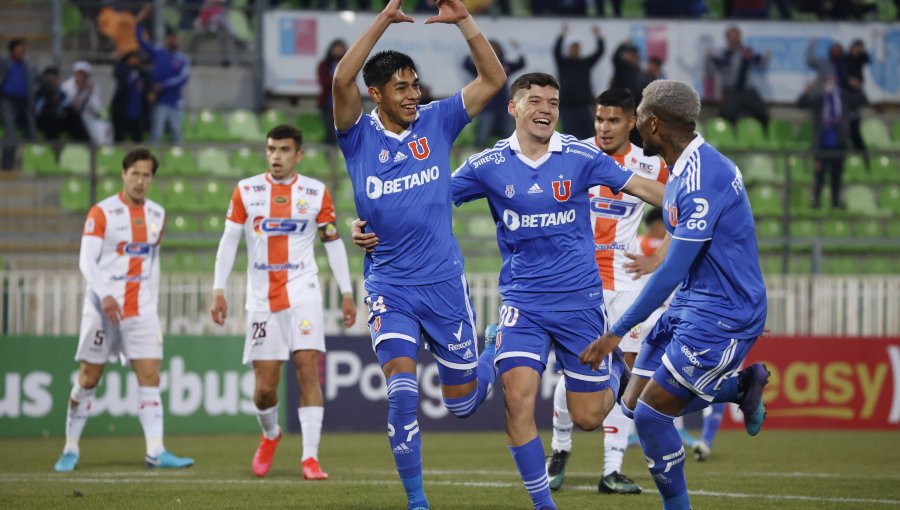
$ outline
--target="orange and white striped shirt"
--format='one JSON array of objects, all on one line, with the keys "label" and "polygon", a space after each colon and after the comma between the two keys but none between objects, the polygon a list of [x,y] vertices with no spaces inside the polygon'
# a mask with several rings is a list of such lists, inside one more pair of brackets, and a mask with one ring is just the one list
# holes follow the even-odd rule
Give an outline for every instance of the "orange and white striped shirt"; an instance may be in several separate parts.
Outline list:
[{"label": "orange and white striped shirt", "polygon": [[121,305],[124,318],[157,313],[159,289],[159,247],[166,219],[164,208],[149,199],[145,199],[143,206],[132,207],[127,204],[120,193],[103,200],[90,209],[83,230],[83,251],[88,238],[94,237],[102,240],[99,256],[95,261],[88,261],[90,268],[81,268],[86,279],[88,292],[94,292],[100,298],[110,295]]},{"label": "orange and white striped shirt", "polygon": [[323,182],[298,174],[288,183],[280,183],[272,180],[269,174],[265,173],[241,180],[234,191],[227,214],[227,221],[243,226],[248,253],[247,311],[277,311],[289,308],[303,302],[320,299],[317,286],[314,296],[307,292],[308,276],[317,274],[318,270],[314,255],[314,242],[318,235],[318,228],[335,221],[335,212],[331,196]]},{"label": "orange and white striped shirt", "polygon": [[[614,194],[610,188],[605,186],[596,186],[590,190],[591,202],[591,217],[594,227],[595,255],[603,284],[604,290],[625,291],[641,290],[644,282],[633,280],[631,275],[625,272],[623,265],[630,260],[624,254],[629,253],[641,254],[637,241],[637,231],[643,216],[644,202],[640,199],[622,192]],[[667,167],[661,158],[654,156],[645,156],[641,148],[631,143],[629,152],[623,155],[610,155],[622,166],[645,178],[655,179],[664,184],[668,177]]]}]

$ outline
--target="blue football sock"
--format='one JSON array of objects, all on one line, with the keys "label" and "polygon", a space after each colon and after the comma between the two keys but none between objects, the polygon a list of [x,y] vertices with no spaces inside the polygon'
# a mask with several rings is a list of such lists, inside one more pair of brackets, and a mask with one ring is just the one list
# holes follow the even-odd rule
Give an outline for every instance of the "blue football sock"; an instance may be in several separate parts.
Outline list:
[{"label": "blue football sock", "polygon": [[711,402],[698,397],[696,397],[689,402],[679,415],[684,416],[703,409],[713,403],[737,402],[740,396],[739,379],[736,377],[729,377],[722,382],[718,391]]},{"label": "blue football sock", "polygon": [[557,508],[551,497],[545,464],[544,452],[540,437],[538,436],[526,444],[519,446],[510,446],[509,448],[527,491],[533,502],[535,509],[553,509]]},{"label": "blue football sock", "polygon": [[662,497],[664,510],[689,510],[690,506],[684,473],[685,454],[681,439],[673,423],[673,417],[659,412],[639,400],[634,412],[634,420],[644,454],[648,461],[650,472]]},{"label": "blue football sock", "polygon": [[710,413],[704,416],[701,439],[711,447],[724,415],[725,407],[725,403],[716,403],[711,406]]},{"label": "blue football sock", "polygon": [[459,418],[465,418],[471,416],[485,400],[496,378],[496,371],[494,365],[494,358],[495,348],[493,345],[486,348],[481,354],[478,359],[478,364],[476,369],[477,385],[475,389],[469,394],[465,396],[457,398],[450,398],[444,397],[443,400],[446,407],[452,414]]},{"label": "blue football sock", "polygon": [[388,435],[397,470],[407,494],[409,508],[428,507],[428,503],[424,493],[422,475],[421,437],[416,417],[418,402],[418,390],[415,374],[401,373],[389,378],[387,382],[388,390]]},{"label": "blue football sock", "polygon": [[613,355],[612,360],[609,367],[610,377],[608,385],[611,390],[614,399],[618,398],[622,374],[627,368],[623,361],[620,357]]}]

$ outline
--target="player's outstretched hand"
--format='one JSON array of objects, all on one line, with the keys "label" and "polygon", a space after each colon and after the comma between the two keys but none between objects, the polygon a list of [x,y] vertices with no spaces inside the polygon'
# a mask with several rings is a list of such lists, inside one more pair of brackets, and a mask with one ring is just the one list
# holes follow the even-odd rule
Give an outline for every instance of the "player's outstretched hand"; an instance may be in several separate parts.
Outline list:
[{"label": "player's outstretched hand", "polygon": [[118,326],[123,317],[121,309],[119,306],[117,301],[111,296],[106,296],[101,301],[101,305],[104,316],[113,326]]},{"label": "player's outstretched hand", "polygon": [[213,304],[211,310],[212,321],[221,326],[224,325],[227,314],[228,305],[223,292],[219,291],[215,291],[213,299]]},{"label": "player's outstretched hand", "polygon": [[428,18],[424,24],[439,23],[443,23],[454,24],[459,22],[469,16],[469,13],[461,0],[436,0],[436,5],[438,8],[438,15]]},{"label": "player's outstretched hand", "polygon": [[352,295],[344,295],[341,308],[342,308],[343,324],[344,328],[350,328],[355,324],[356,320],[357,310]]},{"label": "player's outstretched hand", "polygon": [[367,222],[360,219],[356,219],[351,224],[351,235],[354,242],[357,246],[365,249],[367,253],[372,253],[375,247],[380,243],[375,233],[365,233],[363,230]]},{"label": "player's outstretched hand", "polygon": [[589,365],[592,370],[598,370],[600,365],[613,350],[619,345],[622,338],[608,332],[591,343],[588,347],[581,352],[579,356],[579,360],[581,364]]},{"label": "player's outstretched hand", "polygon": [[414,22],[413,18],[405,14],[402,9],[402,0],[389,0],[382,13],[391,23]]},{"label": "player's outstretched hand", "polygon": [[625,254],[631,261],[623,264],[623,267],[627,273],[632,274],[632,279],[636,280],[655,271],[658,268],[662,261],[661,257],[639,255],[630,253]]}]

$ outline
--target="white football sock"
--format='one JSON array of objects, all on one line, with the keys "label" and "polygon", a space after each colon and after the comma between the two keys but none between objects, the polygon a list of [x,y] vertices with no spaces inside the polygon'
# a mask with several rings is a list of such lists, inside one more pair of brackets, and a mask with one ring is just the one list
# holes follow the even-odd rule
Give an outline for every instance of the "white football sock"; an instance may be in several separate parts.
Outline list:
[{"label": "white football sock", "polygon": [[139,387],[138,391],[139,403],[138,417],[144,432],[146,444],[147,455],[151,457],[156,457],[165,451],[163,443],[163,411],[159,387]]},{"label": "white football sock", "polygon": [[318,458],[318,449],[320,441],[324,410],[323,406],[305,406],[298,408],[298,415],[301,427],[302,441],[303,448],[302,451],[301,461],[311,458]]},{"label": "white football sock", "polygon": [[625,450],[627,449],[628,443],[628,438],[633,428],[633,421],[623,414],[620,406],[617,402],[611,410],[603,422],[605,432],[604,443],[604,477],[614,472],[621,472]]},{"label": "white football sock", "polygon": [[571,451],[572,447],[572,436],[573,424],[568,409],[564,377],[560,377],[555,388],[554,395],[553,435],[551,445],[552,450],[557,451]]},{"label": "white football sock", "polygon": [[64,452],[78,454],[80,437],[90,413],[91,404],[96,388],[87,389],[83,388],[76,382],[73,387],[70,394],[70,399],[67,411],[66,426],[66,443],[64,448]]},{"label": "white football sock", "polygon": [[270,440],[276,439],[280,433],[280,428],[278,424],[278,412],[277,414],[278,405],[277,404],[272,407],[264,410],[257,409],[257,415],[258,421],[262,429],[264,437]]}]

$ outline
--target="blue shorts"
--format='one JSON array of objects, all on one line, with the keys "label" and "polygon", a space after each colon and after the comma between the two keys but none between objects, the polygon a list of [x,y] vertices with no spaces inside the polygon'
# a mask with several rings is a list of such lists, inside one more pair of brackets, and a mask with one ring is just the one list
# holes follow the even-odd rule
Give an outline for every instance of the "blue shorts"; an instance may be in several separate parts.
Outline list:
[{"label": "blue shorts", "polygon": [[466,279],[463,275],[458,278],[432,284],[403,286],[399,285],[365,283],[368,294],[366,301],[369,308],[368,324],[374,349],[381,366],[398,357],[408,357],[416,360],[420,340],[433,355],[438,364],[439,378],[443,385],[456,385],[468,383],[475,379],[478,357],[477,338],[475,332],[475,316]]},{"label": "blue shorts", "polygon": [[688,335],[683,332],[684,327],[679,328],[680,318],[670,316],[666,311],[648,335],[636,360],[632,373],[638,377],[651,378],[670,393],[684,400],[692,400],[696,395],[707,401],[712,401],[723,381],[737,372],[750,349],[756,341],[756,337],[747,339],[718,337],[697,338],[696,332]]},{"label": "blue shorts", "polygon": [[551,344],[555,349],[557,362],[562,368],[567,390],[575,392],[592,392],[601,391],[608,387],[610,358],[603,362],[597,372],[588,366],[580,364],[578,357],[585,348],[605,332],[605,312],[602,306],[592,309],[572,311],[544,311],[524,310],[504,304],[501,308],[498,329],[495,362],[501,374],[517,366],[528,366],[543,374],[547,363]]}]

